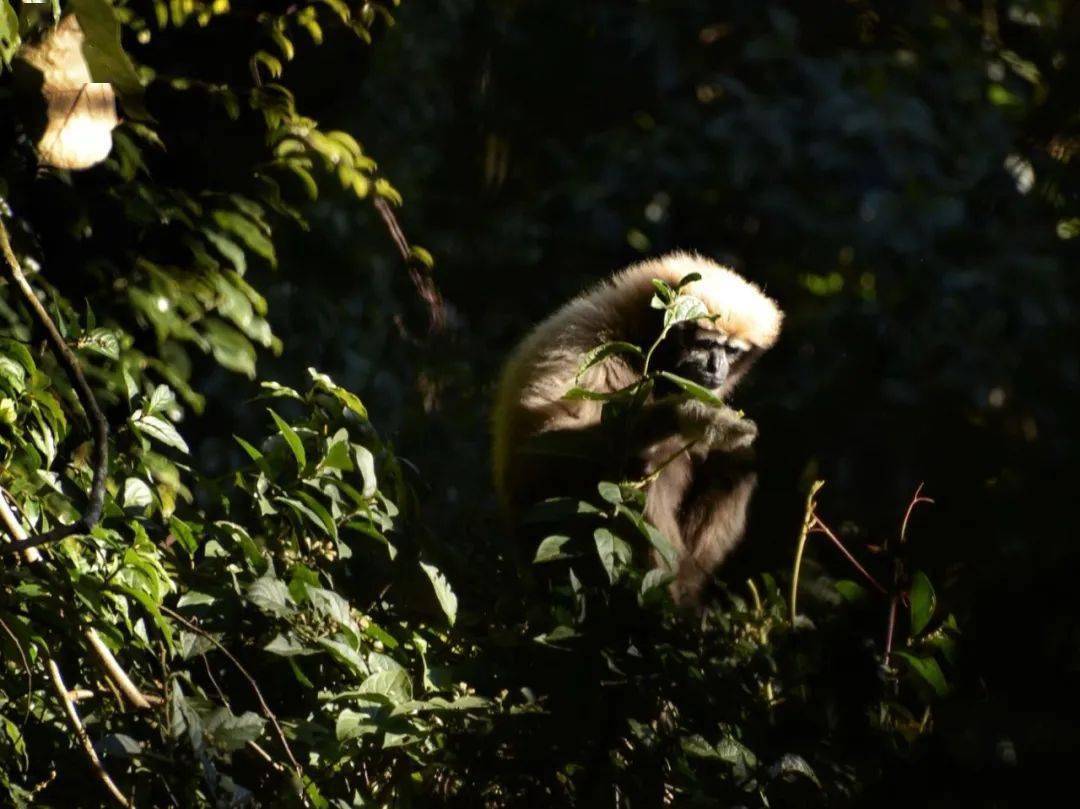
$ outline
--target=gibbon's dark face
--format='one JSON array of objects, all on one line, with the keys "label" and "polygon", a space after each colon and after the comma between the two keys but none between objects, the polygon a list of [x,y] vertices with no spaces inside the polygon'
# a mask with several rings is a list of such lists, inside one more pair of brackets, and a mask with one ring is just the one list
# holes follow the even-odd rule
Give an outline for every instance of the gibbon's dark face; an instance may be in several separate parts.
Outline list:
[{"label": "gibbon's dark face", "polygon": [[666,370],[701,385],[714,392],[720,391],[730,379],[738,375],[732,373],[748,353],[750,348],[749,344],[720,330],[706,328],[689,321],[675,325],[664,342],[668,344],[664,357]]}]

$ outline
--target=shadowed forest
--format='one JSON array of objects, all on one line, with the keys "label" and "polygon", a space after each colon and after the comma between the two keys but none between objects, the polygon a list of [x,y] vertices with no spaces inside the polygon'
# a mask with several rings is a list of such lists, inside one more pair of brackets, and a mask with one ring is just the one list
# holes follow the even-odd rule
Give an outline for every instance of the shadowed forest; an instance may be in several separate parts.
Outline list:
[{"label": "shadowed forest", "polygon": [[[404,0],[400,3],[89,0],[40,4],[0,0],[0,246],[7,246],[0,297],[0,528],[12,545],[0,561],[0,792],[11,805],[250,806],[1027,806],[1067,778],[1078,740],[1080,635],[1076,604],[1080,343],[1076,315],[1080,230],[1080,4],[1070,1],[731,3],[702,0]],[[549,311],[618,268],[672,250],[692,250],[739,270],[784,308],[783,334],[733,398],[758,425],[758,482],[745,541],[721,570],[700,615],[675,608],[643,549],[661,548],[628,481],[598,481],[597,496],[540,513],[540,547],[515,544],[496,503],[490,470],[490,417],[497,374],[513,346]],[[120,112],[114,129],[83,89],[60,104],[40,44],[67,14],[80,23],[89,79],[112,86]],[[60,143],[80,115],[104,129],[108,150],[84,166],[62,165]],[[97,403],[110,434],[104,446],[94,432]],[[70,525],[69,536],[34,543],[32,537]]]}]

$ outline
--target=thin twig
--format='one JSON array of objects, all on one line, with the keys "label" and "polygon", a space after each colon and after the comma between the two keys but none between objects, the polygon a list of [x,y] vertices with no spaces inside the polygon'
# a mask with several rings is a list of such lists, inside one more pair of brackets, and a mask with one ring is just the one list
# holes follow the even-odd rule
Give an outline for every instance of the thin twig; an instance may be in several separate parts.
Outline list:
[{"label": "thin twig", "polygon": [[303,784],[304,778],[303,770],[294,756],[283,730],[274,713],[266,702],[258,685],[254,678],[233,654],[210,633],[193,623],[177,612],[161,604],[160,609],[192,631],[209,640],[218,650],[222,652],[245,678],[249,683],[255,695],[263,713],[273,726],[281,744],[295,772]]},{"label": "thin twig", "polygon": [[[893,589],[888,612],[883,654],[883,665],[888,669],[894,644],[895,624],[899,601],[903,599],[907,604],[907,595],[902,590],[904,574],[901,560],[896,556],[894,563]],[[921,503],[934,504],[933,499],[922,496],[924,484],[920,483],[916,489],[905,511],[899,534],[899,545],[906,544],[907,532],[910,520],[916,506]],[[887,548],[888,540],[884,544]]]},{"label": "thin twig", "polygon": [[26,706],[21,725],[24,728],[30,716],[33,688],[33,673],[23,648],[18,638],[11,629],[6,622],[0,619],[0,626],[9,637],[14,645],[26,673],[27,679],[27,685]]},{"label": "thin twig", "polygon": [[916,506],[921,503],[933,504],[935,500],[921,495],[925,483],[920,483],[917,488],[907,508],[903,519],[899,538],[902,545],[906,540],[907,531],[910,519]]},{"label": "thin twig", "polygon": [[824,481],[818,480],[813,482],[807,495],[803,523],[798,540],[794,560],[790,593],[790,620],[793,627],[795,625],[797,614],[797,596],[801,565],[806,543],[812,523],[815,519],[816,503],[816,495],[824,485]]},{"label": "thin twig", "polygon": [[34,317],[46,333],[47,339],[71,383],[93,432],[93,446],[91,458],[93,473],[87,505],[81,517],[70,525],[60,526],[51,530],[4,546],[0,552],[7,553],[17,552],[63,539],[71,535],[89,532],[100,519],[104,501],[108,454],[108,425],[75,355],[68,346],[49,314],[27,281],[12,248],[7,228],[0,218],[0,248],[8,275]]},{"label": "thin twig", "polygon": [[47,661],[47,666],[54,689],[64,708],[70,723],[85,752],[93,770],[111,796],[118,805],[129,809],[132,805],[120,790],[109,775],[96,751],[80,718],[76,707],[70,696],[59,669],[54,660],[50,657]]},{"label": "thin twig", "polygon": [[445,327],[446,314],[444,301],[427,268],[420,265],[398,220],[389,201],[376,194],[373,199],[373,204],[382,219],[408,270],[410,278],[419,297],[426,309],[428,318],[428,334],[440,333]]},{"label": "thin twig", "polygon": [[688,452],[692,448],[702,439],[696,437],[685,444],[665,459],[650,473],[644,477],[629,484],[636,489],[641,489],[655,481],[662,471],[684,453]]},{"label": "thin twig", "polygon": [[885,640],[883,659],[883,664],[886,670],[889,666],[893,646],[895,626],[899,597],[895,591],[890,599]]},{"label": "thin twig", "polygon": [[881,594],[887,595],[888,591],[864,568],[847,549],[839,539],[816,514],[809,531],[823,534],[832,542],[863,577]]}]

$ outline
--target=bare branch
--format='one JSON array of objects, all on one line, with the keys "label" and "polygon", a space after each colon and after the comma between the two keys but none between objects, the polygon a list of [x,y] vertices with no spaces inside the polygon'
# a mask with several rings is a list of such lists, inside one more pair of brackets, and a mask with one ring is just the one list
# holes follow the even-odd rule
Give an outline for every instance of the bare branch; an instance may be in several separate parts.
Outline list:
[{"label": "bare branch", "polygon": [[402,258],[405,263],[415,290],[427,310],[429,335],[441,332],[445,327],[445,306],[440,292],[434,282],[428,269],[417,260],[406,236],[389,202],[383,197],[375,195],[372,203],[382,219]]},{"label": "bare branch", "polygon": [[64,708],[72,728],[80,742],[96,775],[117,805],[129,809],[132,805],[110,777],[99,757],[80,718],[76,707],[63,680],[60,670],[53,659],[49,658],[46,663],[54,689]]}]

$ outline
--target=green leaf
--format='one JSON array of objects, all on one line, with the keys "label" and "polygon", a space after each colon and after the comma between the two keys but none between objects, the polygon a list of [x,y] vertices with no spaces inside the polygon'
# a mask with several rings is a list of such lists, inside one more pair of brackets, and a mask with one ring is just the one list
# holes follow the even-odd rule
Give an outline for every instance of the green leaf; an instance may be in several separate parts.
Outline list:
[{"label": "green leaf", "polygon": [[103,328],[97,328],[83,335],[76,344],[79,348],[91,351],[113,360],[118,360],[120,356],[120,344],[116,332]]},{"label": "green leaf", "polygon": [[692,272],[682,277],[675,288],[677,291],[682,289],[688,285],[697,281],[701,280],[702,276],[699,272]]},{"label": "green leaf", "polygon": [[708,317],[709,313],[704,304],[697,298],[691,295],[678,295],[665,311],[664,318],[664,327],[667,329],[679,323]]},{"label": "green leaf", "polygon": [[653,308],[664,308],[670,304],[675,298],[675,292],[669,284],[659,279],[652,279],[651,283],[656,292],[656,297],[654,300]]},{"label": "green leaf", "polygon": [[621,391],[611,392],[607,392],[595,391],[575,386],[565,393],[562,398],[568,400],[582,400],[605,401],[611,400],[619,395]]},{"label": "green leaf", "polygon": [[293,613],[292,600],[286,584],[280,579],[270,576],[262,576],[254,581],[248,588],[246,595],[248,600],[266,614],[280,617],[287,616]]},{"label": "green leaf", "polygon": [[782,755],[779,760],[769,767],[769,773],[772,778],[781,777],[790,780],[790,776],[800,776],[809,780],[820,789],[822,785],[810,764],[801,756],[791,753]]},{"label": "green leaf", "polygon": [[266,720],[252,711],[245,712],[239,716],[234,715],[229,709],[224,707],[217,710],[204,720],[204,732],[214,746],[227,752],[233,752],[244,748],[248,743],[260,738],[264,730]]},{"label": "green leaf", "polygon": [[298,469],[298,474],[303,472],[306,465],[306,453],[302,441],[294,430],[279,416],[272,409],[267,408],[284,440],[290,449],[297,463]]},{"label": "green leaf", "polygon": [[371,675],[362,682],[358,690],[362,694],[376,694],[386,697],[393,705],[412,699],[412,684],[406,672],[402,669],[379,672]]},{"label": "green leaf", "polygon": [[17,14],[7,0],[0,0],[0,63],[9,64],[21,44],[19,33],[19,22]]},{"label": "green leaf", "polygon": [[568,536],[562,535],[553,535],[544,539],[538,546],[534,559],[534,563],[540,563],[569,558],[569,555],[562,553],[562,548],[572,539]]},{"label": "green leaf", "polygon": [[669,372],[665,371],[661,371],[661,376],[674,384],[693,397],[693,398],[715,407],[721,407],[725,405],[722,400],[706,388],[698,384]]},{"label": "green leaf", "polygon": [[315,514],[328,535],[337,542],[338,539],[338,529],[336,523],[327,508],[308,492],[302,491],[296,491],[297,496],[307,505],[311,512]]},{"label": "green leaf", "polygon": [[594,540],[599,557],[610,582],[614,583],[620,575],[622,567],[632,559],[632,552],[629,545],[606,528],[597,528],[594,532]]},{"label": "green leaf", "polygon": [[358,396],[338,385],[327,375],[309,367],[308,371],[316,387],[329,393],[339,400],[343,405],[364,420],[368,420],[368,412]]},{"label": "green leaf", "polygon": [[141,509],[151,505],[153,502],[153,495],[151,490],[147,483],[140,479],[134,477],[125,479],[123,492],[122,503],[125,508]]},{"label": "green leaf", "polygon": [[645,520],[642,516],[626,506],[618,506],[618,513],[626,517],[650,543],[670,570],[674,570],[678,562],[678,554],[665,536],[657,529]]},{"label": "green leaf", "polygon": [[619,354],[630,354],[641,357],[643,353],[641,348],[631,343],[623,341],[614,341],[604,343],[588,352],[582,360],[577,371],[576,379],[580,379],[583,374],[593,367],[611,356]]},{"label": "green leaf", "polygon": [[613,505],[617,505],[623,503],[623,498],[621,490],[617,484],[607,481],[602,481],[597,485],[598,491],[602,499]]},{"label": "green leaf", "polygon": [[213,211],[213,219],[220,227],[233,233],[253,252],[263,257],[272,266],[276,266],[276,257],[273,243],[258,225],[243,215],[235,211],[223,210]]},{"label": "green leaf", "polygon": [[335,734],[338,741],[344,741],[379,732],[380,728],[379,724],[373,721],[370,713],[362,713],[346,708],[339,714],[335,724]]},{"label": "green leaf", "polygon": [[337,593],[332,591],[310,585],[306,585],[306,590],[313,607],[319,613],[334,620],[341,627],[358,637],[359,633],[358,628],[353,618],[349,602]]},{"label": "green leaf", "polygon": [[156,416],[148,415],[142,415],[141,411],[137,411],[131,423],[133,427],[139,432],[164,444],[175,448],[185,453],[189,452],[188,446],[171,422]]},{"label": "green leaf", "polygon": [[648,571],[642,579],[640,587],[640,595],[644,597],[654,590],[662,589],[674,579],[674,575],[668,570],[659,568],[655,568]]},{"label": "green leaf", "polygon": [[922,571],[918,571],[914,574],[909,594],[911,629],[912,635],[919,635],[926,627],[932,618],[936,603],[936,595],[931,583],[927,576]]},{"label": "green leaf", "polygon": [[907,663],[909,668],[919,679],[930,687],[936,695],[942,697],[948,695],[949,687],[942,671],[936,660],[930,657],[923,657],[904,651],[895,651],[894,655]]},{"label": "green leaf", "polygon": [[283,657],[289,657],[302,656],[316,654],[317,650],[311,648],[304,645],[295,637],[291,633],[285,635],[279,634],[263,647],[264,651]]},{"label": "green leaf", "polygon": [[865,600],[868,595],[867,590],[860,584],[852,580],[842,579],[834,582],[833,587],[846,601],[853,602],[857,602]]},{"label": "green leaf", "polygon": [[430,564],[421,562],[420,566],[430,581],[440,605],[450,624],[453,625],[456,619],[458,604],[457,598],[446,578],[438,568]]},{"label": "green leaf", "polygon": [[69,7],[75,14],[84,35],[82,49],[93,81],[111,83],[119,96],[129,117],[146,120],[150,117],[143,104],[143,87],[132,61],[122,47],[120,24],[112,6],[107,0],[71,0]]},{"label": "green leaf", "polygon": [[598,515],[602,513],[597,507],[586,501],[578,500],[574,498],[559,497],[544,500],[530,508],[523,517],[523,522],[558,522],[573,516],[584,515]]},{"label": "green leaf", "polygon": [[202,322],[210,348],[216,361],[225,368],[242,374],[251,379],[255,379],[256,363],[256,352],[249,339],[237,329],[225,322],[210,316]]}]

